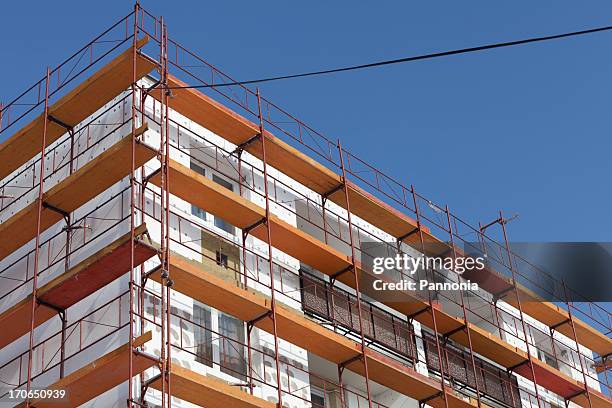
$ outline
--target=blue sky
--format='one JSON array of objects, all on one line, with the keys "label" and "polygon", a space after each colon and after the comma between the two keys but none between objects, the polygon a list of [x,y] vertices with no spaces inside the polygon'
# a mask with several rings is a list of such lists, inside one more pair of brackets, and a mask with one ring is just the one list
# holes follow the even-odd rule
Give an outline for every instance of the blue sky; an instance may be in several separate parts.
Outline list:
[{"label": "blue sky", "polygon": [[[261,85],[262,93],[332,139],[341,138],[344,146],[402,182],[414,185],[420,193],[446,205],[468,222],[488,221],[496,217],[499,209],[521,216],[509,225],[510,238],[519,241],[610,241],[612,191],[608,181],[612,171],[612,127],[610,123],[612,88],[612,32],[577,38],[324,77],[293,80]],[[142,1],[149,12],[166,17],[170,36],[236,78],[243,79],[321,69],[562,32],[612,24],[612,4],[608,1],[518,1],[510,2],[473,1],[387,2],[237,2],[176,2]],[[6,2],[0,14],[0,26],[3,34],[0,99],[6,102],[43,75],[46,65],[54,66],[132,8],[132,2],[108,0],[103,5],[80,1],[37,2]]]}]

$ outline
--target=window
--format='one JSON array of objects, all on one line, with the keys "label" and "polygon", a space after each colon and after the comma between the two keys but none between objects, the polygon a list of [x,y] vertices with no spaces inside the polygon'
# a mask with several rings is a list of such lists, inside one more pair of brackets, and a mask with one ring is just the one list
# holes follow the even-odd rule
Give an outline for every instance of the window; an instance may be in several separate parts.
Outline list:
[{"label": "window", "polygon": [[145,309],[147,314],[151,316],[154,320],[155,319],[159,318],[161,309],[161,303],[160,299],[150,294],[145,292],[144,299]]},{"label": "window", "polygon": [[220,349],[220,359],[221,371],[244,380],[246,377],[246,365],[244,347],[244,323],[224,313],[219,312],[219,333],[222,335]]},{"label": "window", "polygon": [[[247,369],[245,349],[245,323],[233,317],[194,300],[193,305],[193,316],[190,312],[172,306],[171,310],[173,326],[179,323],[178,318],[184,319],[181,323],[181,330],[193,331],[194,347],[192,348],[190,342],[185,341],[186,350],[195,354],[195,361],[212,368],[218,369],[222,372],[244,381],[246,380]],[[145,293],[145,311],[156,321],[160,319],[161,303],[158,297]],[[177,331],[176,338],[180,335]],[[172,331],[176,331],[174,326]]]},{"label": "window", "polygon": [[567,348],[566,350],[565,348],[561,350],[560,354],[559,363],[560,361],[559,367],[560,371],[570,377],[572,377],[572,370],[571,365],[575,362],[573,356],[574,358],[574,353],[570,353],[572,354],[572,358],[570,358]]},{"label": "window", "polygon": [[[219,228],[233,235],[235,234],[235,229],[233,225],[222,219],[218,217],[214,217],[214,225]],[[218,176],[213,173],[212,179],[214,182],[226,188],[231,191],[233,191],[233,185],[229,182]]]},{"label": "window", "polygon": [[218,365],[221,371],[234,377],[245,380],[247,371],[244,345],[245,339],[244,326],[243,322],[231,316],[194,301],[194,336],[196,348],[196,356],[195,360],[210,367]]},{"label": "window", "polygon": [[[216,227],[232,235],[235,235],[235,227],[226,221],[219,217],[213,217],[213,222]],[[231,191],[235,191],[234,190],[233,184],[219,176],[212,174],[212,180],[216,183]],[[191,214],[203,220],[207,220],[207,214],[204,210],[197,206],[191,203]],[[192,161],[190,163],[190,168],[202,176],[206,176],[206,169]]]},{"label": "window", "polygon": [[538,353],[538,358],[550,366],[558,369],[558,365],[557,361],[553,355],[540,349],[537,349]]},{"label": "window", "polygon": [[325,399],[324,392],[321,390],[311,385],[310,389],[311,393],[310,392],[311,401],[313,408],[325,408]]},{"label": "window", "polygon": [[226,268],[228,267],[228,256],[220,251],[217,250],[216,253],[216,260],[217,264]]},{"label": "window", "polygon": [[[203,220],[206,220],[206,212],[202,209],[195,205],[191,204],[191,214],[194,215]],[[205,169],[191,161],[190,164],[190,168],[198,173],[203,176],[205,176]]]},{"label": "window", "polygon": [[211,331],[212,327],[211,311],[208,307],[198,304],[194,300],[194,305],[193,310],[194,314],[193,319],[194,323],[194,337],[196,349],[196,356],[195,360],[201,363],[211,367],[213,366],[212,337]]}]

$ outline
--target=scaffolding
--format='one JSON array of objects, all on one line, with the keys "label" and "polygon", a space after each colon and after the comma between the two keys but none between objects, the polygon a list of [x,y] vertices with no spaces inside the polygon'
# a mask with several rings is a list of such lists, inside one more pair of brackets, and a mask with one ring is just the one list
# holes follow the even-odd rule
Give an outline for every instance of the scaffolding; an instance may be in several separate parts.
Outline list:
[{"label": "scaffolding", "polygon": [[[25,389],[24,407],[58,406],[51,402],[28,397],[37,382],[46,382],[49,389],[67,389],[71,399],[65,406],[78,406],[122,384],[127,384],[127,406],[147,407],[147,395],[157,390],[162,408],[173,406],[176,398],[207,407],[281,407],[287,399],[318,406],[285,378],[298,371],[333,396],[336,406],[386,407],[371,393],[372,382],[436,408],[545,406],[541,391],[552,392],[565,402],[590,408],[611,407],[608,357],[612,354],[611,315],[604,308],[574,293],[561,282],[566,298],[564,305],[547,302],[535,293],[549,290],[540,278],[555,279],[510,250],[503,213],[493,222],[476,227],[386,175],[272,103],[255,90],[240,84],[170,38],[164,20],[149,13],[137,3],[134,9],[12,101],[0,106],[0,135],[13,134],[0,147],[0,260],[10,259],[0,274],[6,281],[0,299],[11,306],[0,312],[0,349],[27,335],[28,349],[0,366],[0,379],[15,389]],[[490,263],[480,275],[450,276],[432,268],[426,272],[435,281],[476,280],[492,297],[476,292],[453,294],[428,292],[426,297],[407,291],[401,301],[372,299],[362,293],[377,277],[365,264],[370,254],[362,242],[375,242],[390,255],[420,253],[435,256],[460,256],[473,251],[486,254]],[[171,195],[222,219],[241,231],[240,243],[211,230],[205,231],[219,248],[233,247],[243,255],[238,265],[223,265],[223,277],[213,269],[224,262],[184,239],[183,229],[203,228],[171,205]],[[220,366],[242,382],[229,384],[176,363],[173,354],[187,353],[211,365],[212,357],[185,343],[188,327],[229,348],[245,351],[241,364],[230,361]],[[177,292],[246,322],[246,341],[237,340],[180,314],[171,302]],[[281,358],[280,339],[336,365],[337,378],[326,378]],[[72,323],[66,315],[69,308],[116,281],[123,283],[121,293]],[[83,367],[73,368],[73,361],[120,334],[128,341]],[[238,184],[238,192],[231,191],[176,159],[177,155],[215,171]],[[230,143],[231,147],[172,118],[175,111]],[[62,326],[58,332],[37,341],[36,329],[58,316]],[[255,328],[273,336],[273,348],[252,346],[251,337]],[[356,392],[346,385],[347,370],[363,379],[363,392]],[[291,270],[274,257],[278,251],[300,261],[298,270]],[[99,123],[109,111],[120,112],[121,123]],[[114,209],[121,202],[117,217],[101,219],[97,212]],[[205,159],[195,155],[187,140],[200,142]],[[256,387],[276,394],[272,402],[255,394]],[[556,356],[559,349],[578,356],[570,362]],[[518,386],[517,375],[533,383],[533,390]],[[286,193],[295,197],[303,210],[281,199]],[[537,353],[551,349],[552,360],[542,361]],[[80,208],[96,199],[96,208],[84,214]],[[282,211],[295,218],[297,226],[277,215]],[[107,327],[84,336],[90,324]],[[499,226],[501,240],[495,240],[488,231]],[[198,263],[178,253],[191,253],[204,261]],[[208,85],[206,94],[187,85]],[[159,133],[159,139],[146,138],[149,129]],[[253,247],[254,240],[265,243],[265,251]],[[377,228],[380,234],[363,227],[362,221]],[[556,332],[568,337],[573,345],[562,342]],[[257,372],[255,361],[270,362]],[[583,353],[584,346],[597,354],[592,358]],[[146,348],[157,341],[157,355]],[[299,311],[285,306],[299,301]],[[79,340],[73,348],[67,346],[76,335]],[[34,249],[18,252],[31,241]],[[299,282],[297,292],[287,281]],[[160,229],[149,231],[147,221]],[[579,372],[581,381],[567,373]],[[98,225],[94,235],[90,223]],[[400,273],[402,279],[416,279]]]}]

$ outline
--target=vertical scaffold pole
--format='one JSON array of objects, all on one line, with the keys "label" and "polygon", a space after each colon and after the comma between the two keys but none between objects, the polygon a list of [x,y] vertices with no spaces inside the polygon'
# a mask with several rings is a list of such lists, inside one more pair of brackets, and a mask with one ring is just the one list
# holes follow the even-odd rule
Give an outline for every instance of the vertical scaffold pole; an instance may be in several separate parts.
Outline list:
[{"label": "vertical scaffold pole", "polygon": [[[60,356],[60,378],[64,378],[65,373],[66,330],[67,326],[67,310],[63,309],[58,313],[61,320]],[[69,213],[65,215],[66,229],[65,233],[66,237],[65,250],[64,271],[68,271],[70,267],[71,243],[73,227],[72,228],[71,214]],[[72,175],[74,171],[74,149],[75,145],[74,134],[74,128],[67,129],[70,137],[69,174]],[[82,228],[86,228],[85,223]]]},{"label": "vertical scaffold pole", "polygon": [[164,169],[162,173],[163,182],[162,193],[165,197],[164,201],[165,205],[165,215],[163,218],[163,227],[164,253],[162,254],[164,259],[164,269],[166,272],[165,289],[162,285],[162,291],[166,290],[166,340],[162,339],[166,344],[166,368],[165,372],[167,407],[171,407],[171,331],[171,293],[172,281],[170,277],[170,184],[169,171],[170,149],[170,130],[168,117],[169,113],[169,95],[170,89],[168,89],[168,40],[167,27],[162,16],[161,21],[161,39],[163,53],[161,53],[162,67],[162,84],[163,94],[161,99],[163,100],[161,112],[162,122],[164,137],[162,159],[162,165]]},{"label": "vertical scaffold pole", "polygon": [[165,142],[166,134],[164,124],[165,89],[164,86],[164,67],[163,56],[164,52],[163,35],[163,30],[164,20],[162,15],[159,20],[158,24],[159,32],[159,67],[158,69],[160,77],[159,81],[160,103],[159,125],[160,139],[158,154],[158,158],[160,162],[160,250],[160,327],[160,355],[161,407],[166,408],[167,382],[167,364],[166,333],[169,329],[167,325],[166,313],[168,304],[166,297],[165,284],[167,276],[166,251],[165,230],[165,220],[166,214],[165,210],[167,206],[166,197],[164,193],[167,173],[165,163]]},{"label": "vertical scaffold pole", "polygon": [[516,275],[513,264],[509,242],[506,229],[506,221],[503,217],[503,212],[499,211],[499,222],[501,226],[506,250],[508,256],[509,266],[512,276],[512,282],[517,300],[517,304],[522,327],[525,339],[528,361],[531,371],[538,407],[541,407],[540,399],[537,381],[534,366],[530,349],[527,330],[521,304],[520,295],[517,284]]},{"label": "vertical scaffold pole", "polygon": [[[491,225],[484,225],[480,222],[478,222],[478,230],[477,234],[478,238],[481,248],[481,250],[485,258],[489,256],[488,254],[487,245],[485,240],[485,236],[484,231]],[[497,328],[499,338],[503,338],[502,321],[498,307],[498,302],[499,298],[494,295],[492,303],[493,310],[495,313],[495,325]]]},{"label": "vertical scaffold pole", "polygon": [[[252,395],[254,391],[253,370],[252,363],[252,347],[251,342],[252,326],[249,324],[246,331],[247,341],[247,357],[248,383],[249,393]],[[248,270],[246,261],[247,257],[246,243],[248,235],[248,233],[242,232],[242,246],[241,248],[242,258],[241,266],[244,289],[248,289]],[[239,195],[243,197],[243,187],[242,164],[242,156],[243,152],[242,148],[238,148],[236,152],[237,160],[237,166],[239,190]]]},{"label": "vertical scaffold pole", "polygon": [[168,100],[167,69],[167,47],[166,28],[163,16],[159,19],[160,56],[159,67],[160,81],[159,85],[160,93],[160,146],[158,151],[160,160],[160,245],[161,270],[160,283],[161,312],[160,354],[161,366],[161,408],[171,407],[170,386],[170,321],[171,317],[170,310],[169,247],[169,190],[168,181],[169,173],[168,169],[169,151]]},{"label": "vertical scaffold pole", "polygon": [[159,88],[160,92],[160,143],[158,153],[160,161],[160,253],[161,268],[160,273],[160,343],[161,399],[161,408],[166,408],[167,382],[167,370],[166,347],[165,343],[166,333],[169,329],[167,326],[166,313],[167,305],[166,292],[164,286],[167,275],[165,229],[165,210],[167,206],[165,201],[166,197],[164,193],[166,177],[165,154],[165,136],[166,138],[164,123],[164,104],[165,100],[164,96],[166,91],[163,84],[164,78],[164,65],[163,56],[164,52],[163,35],[163,16],[159,19],[160,53],[159,69],[160,79],[160,84]]},{"label": "vertical scaffold pole", "polygon": [[37,304],[37,293],[40,247],[41,222],[43,205],[43,201],[45,169],[45,156],[49,103],[48,105],[49,93],[50,70],[47,66],[45,85],[45,94],[43,124],[43,131],[41,137],[41,153],[39,175],[39,184],[37,204],[37,226],[35,242],[35,252],[34,267],[32,283],[32,295],[30,313],[30,327],[29,336],[28,359],[26,394],[26,408],[30,408],[30,402],[29,393],[31,388],[32,376],[35,319],[35,315]]},{"label": "vertical scaffold pole", "polygon": [[[592,403],[588,385],[587,380],[585,368],[582,355],[580,351],[580,345],[578,341],[572,312],[571,311],[571,301],[567,287],[563,279],[562,282],[568,313],[568,322],[571,326],[573,335],[573,339],[576,345],[576,349],[578,356],[584,383],[584,391],[587,397],[589,408],[592,408]],[[554,337],[552,337],[552,341],[554,345]]]},{"label": "vertical scaffold pole", "polygon": [[[459,289],[462,310],[468,342],[471,362],[472,365],[475,382],[477,397],[477,401],[479,408],[481,405],[481,394],[478,379],[479,378],[476,367],[476,363],[472,343],[470,324],[468,320],[467,312],[463,292]],[[452,249],[453,261],[457,258],[454,236],[453,224],[451,218],[449,207],[448,204],[445,208],[447,216],[449,231],[450,242]],[[458,280],[461,281],[461,276],[457,275]]]},{"label": "vertical scaffold pole", "polygon": [[265,224],[267,229],[268,255],[270,277],[271,301],[271,316],[273,327],[274,345],[276,369],[276,377],[278,396],[278,408],[283,407],[282,402],[282,386],[280,372],[280,365],[279,346],[277,330],[276,309],[276,302],[274,278],[273,265],[273,249],[271,236],[270,213],[270,207],[268,187],[267,166],[266,147],[264,127],[264,120],[262,114],[261,97],[259,89],[257,89],[258,113],[260,138],[262,146],[263,177],[265,200]]},{"label": "vertical scaffold pole", "polygon": [[[141,317],[139,324],[140,328],[140,333],[144,333],[147,322],[144,318],[145,314],[145,289],[148,278],[146,271],[146,266],[144,262],[139,265],[139,289],[137,292],[137,315]],[[141,193],[139,203],[143,222],[144,224],[146,213],[146,192],[148,180],[145,177],[145,165],[140,166],[140,176],[139,183]],[[139,377],[140,393],[138,397],[138,402],[142,407],[149,387],[145,383],[145,372],[140,372]],[[146,98],[149,94],[141,87],[139,90],[139,108],[144,122],[146,115]],[[152,120],[154,123],[156,119],[155,112],[155,100],[152,101]],[[153,214],[155,214],[155,198],[153,194],[152,206],[153,208]],[[155,324],[155,312],[153,312],[153,324]],[[155,24],[157,28],[157,18],[154,18]]]},{"label": "vertical scaffold pole", "polygon": [[132,72],[131,95],[131,156],[130,179],[130,261],[129,284],[129,342],[128,365],[128,394],[127,407],[133,408],[133,379],[134,371],[133,367],[134,341],[134,289],[135,239],[135,174],[136,124],[136,118],[137,114],[136,107],[137,53],[138,21],[138,14],[141,6],[136,2],[134,8],[134,16],[132,54]]},{"label": "vertical scaffold pole", "polygon": [[[448,408],[448,402],[446,396],[446,389],[444,367],[442,356],[442,351],[439,339],[439,335],[434,303],[431,295],[431,291],[428,290],[428,300],[429,304],[428,308],[432,316],[432,322],[438,355],[438,359],[440,366],[440,371],[441,397],[443,400],[446,408]],[[413,198],[413,203],[417,220],[417,226],[421,248],[421,252],[424,256],[426,253],[425,242],[422,227],[421,216],[415,191],[413,186],[411,186],[411,194]],[[432,276],[433,278],[433,271]]]},{"label": "vertical scaffold pole", "polygon": [[369,408],[373,407],[372,399],[371,395],[368,365],[366,354],[366,346],[363,325],[363,316],[362,311],[361,296],[358,273],[356,265],[356,261],[355,248],[353,240],[353,232],[351,210],[349,196],[348,183],[346,174],[346,170],[344,162],[343,151],[340,140],[338,138],[337,145],[342,174],[342,178],[341,182],[345,197],[347,214],[347,220],[350,244],[351,248],[351,267],[355,282],[355,288],[357,303],[357,307],[359,318],[359,326],[361,345],[361,357],[364,368],[365,381]]}]

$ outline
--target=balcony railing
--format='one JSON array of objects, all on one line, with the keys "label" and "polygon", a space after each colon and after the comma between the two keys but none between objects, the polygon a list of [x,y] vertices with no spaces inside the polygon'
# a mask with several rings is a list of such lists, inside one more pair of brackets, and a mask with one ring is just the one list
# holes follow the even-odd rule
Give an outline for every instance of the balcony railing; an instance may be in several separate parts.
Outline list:
[{"label": "balcony railing", "polygon": [[[458,388],[467,388],[473,392],[478,388],[484,396],[504,405],[514,407],[521,406],[519,391],[516,377],[497,367],[477,357],[475,359],[476,369],[474,370],[469,353],[447,341],[441,341],[444,371],[450,382]],[[302,305],[304,311],[317,316],[354,333],[359,333],[359,325],[356,298],[353,294],[336,287],[331,287],[329,283],[305,271],[301,271],[301,283]],[[418,361],[414,331],[409,323],[375,305],[362,301],[364,333],[369,340],[413,362]],[[421,331],[425,352],[425,362],[429,370],[435,373],[441,372],[435,337],[427,331]]]}]

